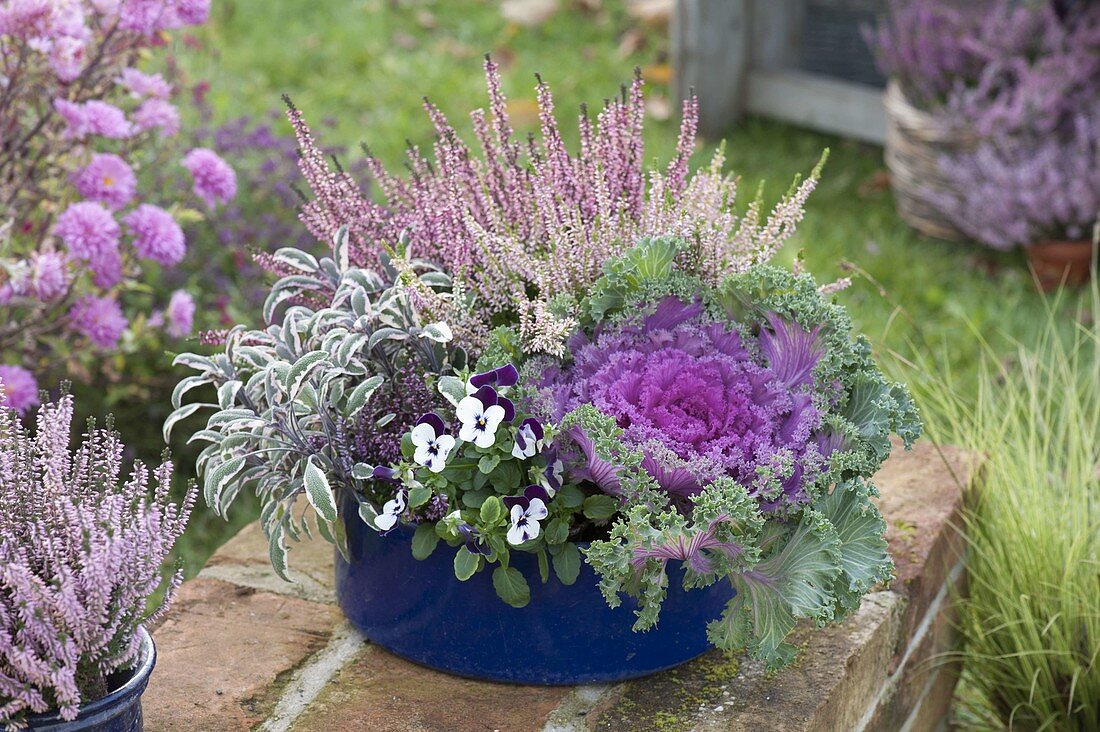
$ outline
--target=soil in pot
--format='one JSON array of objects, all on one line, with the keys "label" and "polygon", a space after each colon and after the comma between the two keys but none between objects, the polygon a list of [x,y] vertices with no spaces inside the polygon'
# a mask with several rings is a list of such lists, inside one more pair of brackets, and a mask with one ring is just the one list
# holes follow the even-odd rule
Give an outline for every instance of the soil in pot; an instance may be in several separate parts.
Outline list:
[{"label": "soil in pot", "polygon": [[1051,240],[1043,240],[1026,247],[1026,253],[1029,264],[1034,273],[1040,287],[1045,293],[1055,289],[1064,282],[1068,286],[1080,285],[1088,281],[1091,269],[1093,253],[1093,245],[1091,241]]}]

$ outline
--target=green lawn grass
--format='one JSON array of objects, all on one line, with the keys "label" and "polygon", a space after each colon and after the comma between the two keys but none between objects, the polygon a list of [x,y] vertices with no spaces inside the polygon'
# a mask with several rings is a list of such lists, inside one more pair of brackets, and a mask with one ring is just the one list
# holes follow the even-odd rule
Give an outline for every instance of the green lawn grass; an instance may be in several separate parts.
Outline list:
[{"label": "green lawn grass", "polygon": [[[191,81],[206,80],[211,84],[210,98],[220,120],[246,114],[260,117],[280,105],[280,94],[288,93],[311,121],[337,120],[321,141],[355,148],[362,140],[387,163],[399,164],[407,139],[424,146],[431,143],[431,129],[420,105],[426,95],[464,132],[468,110],[485,104],[481,59],[489,51],[504,65],[504,83],[519,128],[534,129],[534,74],[539,71],[555,90],[558,114],[566,130],[582,101],[596,107],[629,79],[635,66],[644,67],[656,117],[648,122],[647,148],[656,159],[666,159],[676,142],[676,119],[659,119],[668,103],[666,30],[642,26],[627,14],[621,2],[604,0],[601,12],[584,12],[568,1],[552,19],[534,27],[517,27],[502,19],[497,2],[470,0],[325,0],[218,0],[210,23],[196,38],[176,43],[182,68]],[[730,127],[727,137],[728,166],[741,175],[745,200],[763,180],[766,197],[773,200],[785,191],[795,173],[809,171],[827,146],[832,154],[799,232],[781,256],[790,260],[802,249],[808,266],[824,282],[853,275],[855,284],[837,297],[849,308],[857,326],[870,336],[888,369],[895,354],[931,350],[951,366],[954,379],[963,386],[974,381],[979,348],[966,327],[969,322],[995,346],[1012,338],[1027,340],[1042,322],[1042,303],[1019,254],[996,254],[969,244],[939,242],[919,237],[900,220],[882,177],[882,150],[756,117]],[[193,568],[228,535],[215,522],[199,521],[184,550]],[[695,158],[696,165],[707,160],[715,142],[708,142]]]}]

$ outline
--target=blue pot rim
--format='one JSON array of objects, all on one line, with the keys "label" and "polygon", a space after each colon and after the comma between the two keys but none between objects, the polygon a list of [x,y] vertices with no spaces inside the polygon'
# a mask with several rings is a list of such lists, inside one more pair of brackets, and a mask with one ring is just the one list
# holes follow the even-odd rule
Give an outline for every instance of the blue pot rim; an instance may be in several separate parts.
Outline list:
[{"label": "blue pot rim", "polygon": [[139,626],[137,632],[140,638],[139,663],[127,673],[131,674],[122,686],[100,698],[80,705],[76,719],[65,721],[57,710],[40,714],[28,715],[24,720],[31,726],[47,723],[56,724],[68,721],[74,723],[86,718],[92,717],[109,709],[126,704],[141,696],[147,685],[156,662],[156,648],[151,635],[144,626]]}]

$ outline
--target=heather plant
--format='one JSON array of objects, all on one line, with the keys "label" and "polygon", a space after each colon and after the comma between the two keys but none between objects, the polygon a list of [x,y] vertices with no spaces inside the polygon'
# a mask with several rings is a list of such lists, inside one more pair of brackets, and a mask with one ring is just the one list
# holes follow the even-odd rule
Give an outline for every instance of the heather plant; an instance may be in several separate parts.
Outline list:
[{"label": "heather plant", "polygon": [[1087,3],[1071,3],[1063,11],[1059,3],[1000,0],[960,3],[943,0],[893,0],[888,15],[876,30],[867,32],[882,72],[897,81],[914,105],[932,111],[941,111],[950,119],[983,137],[1018,133],[1047,134],[1060,130],[1073,114],[1094,101],[1100,93],[1100,7]]},{"label": "heather plant", "polygon": [[[147,294],[143,283],[148,271],[177,266],[186,253],[186,239],[178,222],[187,200],[163,201],[138,183],[143,169],[175,165],[191,179],[190,198],[210,209],[232,198],[236,186],[233,170],[214,152],[199,147],[186,153],[175,145],[181,117],[174,102],[175,88],[161,74],[142,72],[138,63],[155,51],[164,32],[205,22],[210,8],[207,0],[106,3],[77,0],[5,0],[0,6],[0,75],[6,80],[0,100],[0,318],[0,361],[27,381],[64,365],[71,375],[88,374],[102,355],[145,338],[172,338],[190,328],[179,299],[169,308],[168,292]],[[35,403],[32,389],[11,395],[10,406],[25,412]],[[161,309],[162,330],[148,327],[155,307]]]},{"label": "heather plant", "polygon": [[601,275],[604,263],[629,250],[641,237],[677,236],[690,244],[680,255],[682,264],[712,284],[771,256],[794,231],[803,214],[803,205],[816,185],[818,171],[795,185],[767,216],[758,197],[741,216],[733,210],[738,179],[723,172],[724,158],[721,148],[708,166],[692,173],[688,163],[695,144],[697,101],[685,101],[678,146],[665,170],[648,169],[642,139],[645,109],[640,75],[594,118],[583,108],[578,119],[580,147],[574,155],[567,150],[554,115],[554,96],[540,77],[536,86],[541,131],[524,142],[515,139],[495,62],[485,61],[490,110],[471,113],[477,148],[464,143],[437,107],[424,104],[438,137],[430,158],[415,146],[408,149],[408,176],[393,175],[368,153],[368,166],[383,202],[369,200],[347,171],[331,166],[319,149],[299,110],[291,105],[289,115],[302,152],[301,169],[315,196],[302,207],[302,221],[317,238],[327,241],[341,225],[350,230],[352,263],[372,268],[385,248],[406,235],[412,255],[436,262],[454,277],[454,293],[445,306],[426,295],[422,306],[453,325],[457,342],[476,348],[484,346],[490,328],[519,319],[524,350],[563,354],[563,339],[573,325],[568,301],[581,297]]},{"label": "heather plant", "polygon": [[[39,407],[33,434],[0,395],[0,723],[17,730],[27,714],[58,710],[64,719],[74,719],[80,704],[108,694],[108,675],[131,667],[138,661],[140,624],[154,622],[162,615],[183,575],[178,569],[167,581],[161,571],[172,547],[185,528],[195,494],[192,490],[178,506],[168,501],[173,466],[167,460],[153,470],[137,461],[123,480],[123,446],[109,419],[103,429],[91,422],[76,451],[70,451],[73,398],[67,395]],[[159,591],[165,592],[158,606],[149,607],[148,599]]]}]

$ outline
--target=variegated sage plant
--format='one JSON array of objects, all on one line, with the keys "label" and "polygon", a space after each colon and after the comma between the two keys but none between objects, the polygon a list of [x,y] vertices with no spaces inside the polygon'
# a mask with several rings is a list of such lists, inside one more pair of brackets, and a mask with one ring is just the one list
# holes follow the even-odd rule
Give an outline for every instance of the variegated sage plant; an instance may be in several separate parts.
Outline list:
[{"label": "variegated sage plant", "polygon": [[[292,247],[278,250],[267,263],[286,273],[273,287],[264,307],[265,330],[250,330],[240,325],[224,334],[224,350],[211,356],[182,353],[174,361],[199,372],[183,379],[173,392],[173,411],[163,426],[166,441],[175,424],[204,409],[212,411],[205,425],[189,439],[208,443],[196,461],[206,503],[223,517],[242,488],[253,488],[262,501],[261,522],[269,541],[272,564],[280,577],[287,578],[286,539],[312,534],[312,528],[345,552],[345,530],[338,518],[341,490],[373,498],[375,469],[393,460],[375,440],[393,430],[392,442],[396,447],[409,420],[398,418],[400,411],[430,409],[435,398],[424,387],[424,375],[446,373],[465,364],[465,352],[451,346],[452,334],[446,323],[421,323],[410,300],[410,289],[398,280],[416,277],[416,287],[447,290],[449,279],[426,263],[404,260],[396,267],[388,257],[382,262],[382,274],[346,266],[347,237],[345,229],[337,234],[332,257],[319,259]],[[181,403],[186,393],[209,384],[216,390],[216,402]],[[303,492],[313,510],[296,517],[291,509]]]}]

